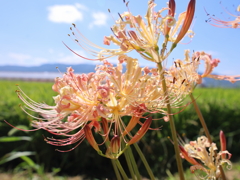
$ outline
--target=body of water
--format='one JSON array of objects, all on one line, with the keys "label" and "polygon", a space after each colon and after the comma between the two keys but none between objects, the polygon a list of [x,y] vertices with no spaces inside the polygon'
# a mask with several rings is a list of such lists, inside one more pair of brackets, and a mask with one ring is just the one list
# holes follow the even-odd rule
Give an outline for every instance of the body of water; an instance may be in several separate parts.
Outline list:
[{"label": "body of water", "polygon": [[57,77],[62,77],[62,74],[58,72],[57,73],[49,72],[8,72],[0,71],[0,78],[3,79],[32,79],[49,80],[53,80]]}]

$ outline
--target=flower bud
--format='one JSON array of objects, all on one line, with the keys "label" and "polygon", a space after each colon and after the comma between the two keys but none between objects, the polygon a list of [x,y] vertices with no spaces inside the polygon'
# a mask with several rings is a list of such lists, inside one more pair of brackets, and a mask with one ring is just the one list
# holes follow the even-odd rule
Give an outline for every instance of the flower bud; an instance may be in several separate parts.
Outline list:
[{"label": "flower bud", "polygon": [[[219,135],[220,139],[221,151],[225,151],[226,149],[226,138],[223,131],[221,130]],[[223,160],[224,159],[226,158],[226,154],[223,154],[221,155]]]},{"label": "flower bud", "polygon": [[[173,17],[174,17],[175,11],[175,6],[176,8],[175,1],[176,0],[169,0],[169,8],[168,15],[169,15]],[[169,19],[167,20],[167,24],[165,28],[165,36],[168,35],[168,34],[170,30],[172,28],[167,25],[173,20]]]},{"label": "flower bud", "polygon": [[172,46],[176,46],[176,44],[184,37],[187,32],[188,31],[193,19],[195,11],[195,4],[196,0],[190,0],[190,2],[189,2],[186,14],[185,19],[183,23],[182,27],[176,39],[173,44],[175,44]]},{"label": "flower bud", "polygon": [[108,123],[106,119],[105,118],[101,118],[102,126],[104,132],[104,136],[106,136],[106,140],[108,141],[109,139],[108,135],[109,131]]},{"label": "flower bud", "polygon": [[111,153],[115,154],[119,154],[118,153],[120,149],[120,140],[119,136],[115,135],[111,140],[111,144],[110,145],[111,149]]}]

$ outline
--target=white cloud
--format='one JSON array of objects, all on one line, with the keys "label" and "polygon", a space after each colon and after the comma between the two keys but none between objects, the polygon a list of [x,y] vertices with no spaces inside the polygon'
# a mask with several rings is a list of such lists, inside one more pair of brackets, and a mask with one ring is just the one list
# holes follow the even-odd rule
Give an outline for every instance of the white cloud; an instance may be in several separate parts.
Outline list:
[{"label": "white cloud", "polygon": [[51,48],[49,50],[48,48],[48,52],[51,54],[54,54],[54,50]]},{"label": "white cloud", "polygon": [[87,10],[89,9],[85,6],[81,4],[77,3],[75,5],[78,9]]},{"label": "white cloud", "polygon": [[15,53],[9,53],[9,57],[15,59],[13,60],[21,61],[25,61],[31,59],[31,56],[30,55]]},{"label": "white cloud", "polygon": [[89,27],[92,28],[94,26],[103,26],[107,24],[108,15],[106,13],[100,12],[94,12],[96,13],[92,13],[92,16],[94,20],[92,23],[90,23]]},{"label": "white cloud", "polygon": [[83,15],[81,11],[79,11],[79,9],[86,10],[88,9],[84,6],[78,3],[74,4],[76,5],[56,5],[48,7],[49,12],[48,17],[49,20],[53,22],[60,23],[72,23],[78,21],[82,21],[83,17]]},{"label": "white cloud", "polygon": [[31,64],[36,65],[41,65],[47,63],[49,63],[48,59],[43,58],[39,57],[34,57],[32,61],[35,61]]},{"label": "white cloud", "polygon": [[5,59],[8,61],[3,62],[5,66],[6,65],[12,65],[29,66],[37,66],[48,62],[48,60],[44,58],[38,57],[32,57],[31,55],[18,53],[9,53],[8,56],[9,57]]}]

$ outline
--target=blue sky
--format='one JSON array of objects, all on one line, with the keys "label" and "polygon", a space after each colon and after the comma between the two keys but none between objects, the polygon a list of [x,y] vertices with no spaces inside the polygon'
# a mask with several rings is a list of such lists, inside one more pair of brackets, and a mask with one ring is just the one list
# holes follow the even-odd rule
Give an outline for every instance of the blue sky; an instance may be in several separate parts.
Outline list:
[{"label": "blue sky", "polygon": [[[0,39],[1,44],[0,53],[0,65],[12,65],[31,66],[49,63],[63,63],[67,64],[94,63],[80,58],[76,56],[65,47],[62,42],[63,41],[74,50],[83,55],[90,57],[66,35],[70,32],[69,28],[72,22],[76,24],[79,30],[90,40],[99,45],[103,46],[103,36],[111,34],[110,28],[114,23],[113,18],[118,19],[117,12],[122,13],[127,10],[122,0],[43,0],[39,1],[33,0],[5,0],[1,1],[0,12],[1,32]],[[226,10],[235,14],[236,7],[240,4],[240,0],[222,0],[220,5],[220,0],[197,0],[195,17],[192,28],[196,35],[189,44],[179,44],[168,60],[168,65],[172,63],[173,59],[183,59],[184,49],[188,49],[196,51],[205,51],[212,54],[213,58],[219,58],[221,62],[214,72],[219,74],[228,75],[239,74],[240,62],[240,48],[239,44],[240,38],[240,29],[232,29],[216,28],[205,22],[208,18],[204,8],[210,13],[224,20],[235,19],[227,14]],[[146,12],[148,0],[130,0],[129,6],[132,13],[136,15],[140,14],[144,16]],[[188,0],[176,0],[176,11],[177,15],[186,10]],[[156,0],[157,5],[156,10],[166,6],[166,0]],[[145,66],[155,66],[149,62],[140,59],[140,63]],[[109,8],[112,14],[107,13]],[[183,42],[190,41],[185,39]]]}]

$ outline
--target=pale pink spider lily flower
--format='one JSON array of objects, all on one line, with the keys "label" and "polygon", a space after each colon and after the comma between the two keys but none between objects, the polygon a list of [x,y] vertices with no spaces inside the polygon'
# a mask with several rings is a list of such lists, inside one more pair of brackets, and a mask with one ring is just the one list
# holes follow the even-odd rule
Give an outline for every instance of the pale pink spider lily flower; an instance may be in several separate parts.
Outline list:
[{"label": "pale pink spider lily flower", "polygon": [[[125,104],[131,104],[134,108],[136,103],[147,111],[152,112],[159,112],[166,113],[164,109],[166,106],[165,100],[166,96],[162,89],[162,85],[161,80],[156,69],[152,69],[150,70],[146,68],[141,68],[139,67],[137,59],[134,59],[125,55],[121,55],[118,60],[121,62],[126,62],[126,71],[121,77],[121,70],[122,66],[120,63],[117,67],[105,66],[98,66],[97,71],[102,71],[108,72],[107,75],[109,79],[119,93],[119,97],[122,97],[122,100],[119,106],[125,106]],[[174,105],[177,100],[183,97],[179,94],[175,94],[168,100]],[[116,106],[117,101],[114,99],[108,103],[108,106]],[[168,87],[172,86],[171,82]]]},{"label": "pale pink spider lily flower", "polygon": [[202,78],[207,77],[212,78],[218,80],[225,80],[229,81],[233,83],[237,81],[240,81],[240,75],[231,76],[223,75],[216,75],[212,74],[213,70],[217,67],[220,62],[220,60],[218,59],[213,59],[211,55],[207,53],[203,52],[195,52],[192,58],[199,61],[199,60],[203,60],[205,64],[205,69],[204,73],[200,76]]},{"label": "pale pink spider lily flower", "polygon": [[[210,24],[216,27],[225,28],[240,28],[240,16],[239,14],[237,15],[232,14],[228,12],[226,13],[230,14],[233,18],[234,16],[235,20],[227,21],[222,20],[218,18],[216,18],[212,16],[210,16],[210,18],[208,20],[209,24]],[[240,12],[240,4],[237,8],[237,11]],[[209,13],[208,15],[210,15]]]},{"label": "pale pink spider lily flower", "polygon": [[[219,167],[224,164],[226,163],[227,165],[227,169],[231,169],[232,165],[232,164],[229,159],[231,158],[231,155],[227,150],[221,151],[217,153],[218,148],[217,148],[215,143],[209,143],[208,139],[204,136],[200,136],[196,141],[192,141],[191,140],[189,144],[183,144],[182,148],[180,148],[182,155],[182,157],[192,164],[194,165],[190,167],[191,172],[193,173],[197,170],[199,170],[205,172],[205,176],[199,176],[200,179],[208,179],[215,180],[221,176],[220,170]],[[228,156],[227,158],[223,158],[223,154]],[[194,161],[193,159],[197,160],[198,161]]]},{"label": "pale pink spider lily flower", "polygon": [[[129,145],[138,141],[142,138],[149,128],[153,118],[143,117],[144,112],[153,113],[159,112],[166,115],[166,96],[163,91],[160,77],[156,69],[143,68],[139,67],[138,60],[122,54],[119,58],[119,64],[115,67],[110,63],[105,60],[103,65],[97,65],[95,73],[83,74],[75,74],[73,68],[68,68],[67,72],[60,78],[56,78],[52,89],[58,93],[54,98],[56,106],[50,106],[41,103],[37,103],[32,100],[20,89],[18,93],[19,98],[24,102],[26,107],[22,109],[30,115],[29,111],[33,111],[39,113],[40,117],[33,117],[32,125],[37,129],[43,129],[55,135],[65,136],[65,139],[46,138],[47,142],[53,145],[60,146],[75,144],[79,145],[85,138],[99,154],[104,155],[99,149],[99,145],[92,134],[92,129],[98,134],[103,137],[103,143],[108,142],[114,148],[115,153],[117,148],[117,138],[113,139],[113,137],[118,137],[125,142],[125,145]],[[177,109],[179,104],[186,95],[181,92],[169,91],[169,102]],[[136,134],[130,134],[134,127],[139,123],[140,127]],[[132,118],[127,122],[123,122],[122,117],[131,116]],[[126,71],[123,73],[122,63],[126,63]],[[167,84],[170,88],[175,85],[167,80]],[[107,157],[116,158],[119,156],[113,154]],[[120,155],[123,148],[121,144],[119,150]]]},{"label": "pale pink spider lily flower", "polygon": [[183,60],[178,59],[174,61],[174,63],[166,72],[166,79],[172,83],[172,86],[171,91],[176,92],[174,93],[178,94],[182,93],[182,95],[187,95],[191,93],[194,89],[197,83],[198,85],[200,77],[197,70],[199,65],[199,63],[198,61],[194,59],[192,60],[189,56],[189,52],[187,49],[185,52],[185,59]]},{"label": "pale pink spider lily flower", "polygon": [[[219,80],[225,80],[229,81],[233,83],[240,80],[240,75],[233,76],[217,75],[212,74],[213,70],[217,67],[221,60],[217,59],[213,59],[211,55],[204,52],[195,52],[190,59],[189,50],[185,50],[185,59],[183,60],[178,60],[180,59],[175,60],[173,66],[169,68],[166,72],[166,76],[170,82],[172,78],[172,82],[176,85],[174,86],[177,91],[181,88],[181,91],[187,93],[191,93],[193,89],[194,89],[196,84],[200,84],[202,83],[202,79],[206,77],[211,78],[213,78]],[[205,69],[203,73],[204,74],[199,74],[198,69],[199,66],[201,62],[201,60],[203,60],[205,65]],[[180,86],[182,84],[185,86]],[[174,88],[172,88],[173,92]]]},{"label": "pale pink spider lily flower", "polygon": [[[122,14],[121,13],[121,17],[112,28],[114,36],[104,37],[105,40],[108,39],[106,42],[107,45],[111,42],[117,45],[121,48],[123,52],[128,52],[132,50],[137,50],[144,59],[155,62],[162,62],[165,58],[162,57],[158,58],[159,48],[158,42],[162,34],[168,41],[172,41],[176,45],[185,35],[189,29],[192,19],[194,14],[195,0],[191,0],[189,4],[188,10],[180,15],[177,22],[174,17],[175,9],[175,0],[169,0],[169,7],[163,8],[155,13],[154,8],[156,5],[153,0],[148,2],[148,8],[147,13],[144,20],[141,15],[135,16],[129,11]],[[169,10],[167,15],[162,15],[165,10]],[[180,33],[176,36],[178,29],[182,26]]]},{"label": "pale pink spider lily flower", "polygon": [[[148,3],[147,12],[145,18],[139,15],[135,16],[129,10],[119,15],[120,17],[111,28],[113,35],[108,36],[104,36],[103,43],[106,45],[111,45],[112,43],[118,46],[116,49],[113,49],[101,47],[93,43],[83,36],[74,23],[72,28],[71,26],[72,35],[69,35],[71,38],[73,34],[73,39],[80,47],[93,56],[93,59],[87,58],[80,55],[75,52],[65,44],[67,48],[79,56],[86,59],[91,60],[104,60],[111,57],[121,55],[129,52],[135,50],[145,59],[154,62],[161,62],[167,58],[167,55],[159,58],[159,47],[163,47],[165,50],[166,45],[162,44],[159,46],[159,40],[162,34],[165,41],[169,41],[174,42],[174,46],[187,34],[192,34],[192,31],[188,31],[194,15],[195,0],[190,0],[187,12],[182,13],[177,20],[174,18],[175,8],[175,0],[169,0],[169,6],[161,9],[158,11],[153,11],[156,6],[155,2],[151,0]],[[168,12],[165,16],[164,14],[168,9]],[[178,35],[178,31],[181,27],[180,33]]]}]

